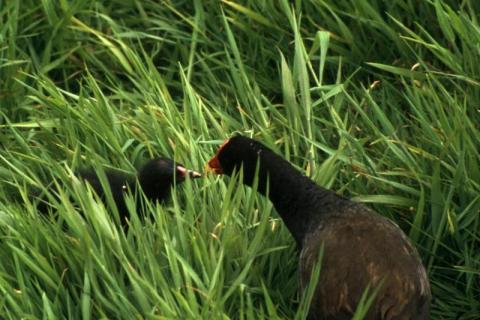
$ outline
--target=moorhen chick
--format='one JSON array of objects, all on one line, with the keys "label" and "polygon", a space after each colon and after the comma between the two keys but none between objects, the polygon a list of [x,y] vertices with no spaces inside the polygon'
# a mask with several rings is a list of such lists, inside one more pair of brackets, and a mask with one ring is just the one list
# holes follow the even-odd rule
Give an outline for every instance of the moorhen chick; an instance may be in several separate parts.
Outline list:
[{"label": "moorhen chick", "polygon": [[309,319],[324,320],[351,319],[365,289],[379,289],[364,320],[429,320],[429,313],[431,294],[427,273],[415,248],[400,228],[394,223],[363,205],[340,196],[317,185],[310,179],[294,168],[291,164],[257,141],[241,136],[234,136],[222,145],[207,165],[207,170],[219,174],[231,175],[243,168],[243,183],[252,187],[258,162],[258,193],[268,196],[301,250],[299,266],[302,290],[308,283],[322,246],[324,251],[321,263],[320,278],[316,287],[309,311]]},{"label": "moorhen chick", "polygon": [[[105,175],[114,201],[118,210],[122,223],[126,224],[129,214],[125,201],[125,196],[128,191],[135,195],[138,194],[136,181],[137,179],[142,190],[148,200],[153,201],[163,202],[167,200],[174,182],[183,182],[187,176],[191,178],[197,178],[202,175],[195,171],[187,169],[182,165],[175,162],[168,158],[160,157],[148,161],[138,172],[137,177],[114,170],[106,170]],[[96,172],[91,169],[79,170],[76,174],[80,179],[86,181],[103,201],[105,198],[105,191]],[[46,213],[50,205],[42,198],[37,207],[39,211]]]}]

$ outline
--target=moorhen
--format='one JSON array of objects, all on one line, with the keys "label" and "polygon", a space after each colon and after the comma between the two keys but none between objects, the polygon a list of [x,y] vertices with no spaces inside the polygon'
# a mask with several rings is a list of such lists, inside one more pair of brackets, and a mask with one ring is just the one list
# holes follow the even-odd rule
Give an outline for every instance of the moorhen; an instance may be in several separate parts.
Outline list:
[{"label": "moorhen", "polygon": [[[129,214],[125,201],[125,196],[128,191],[135,195],[138,195],[136,177],[142,190],[148,200],[153,201],[164,202],[168,197],[174,182],[183,182],[187,176],[191,178],[197,178],[202,175],[195,171],[187,169],[182,165],[168,158],[160,157],[148,161],[138,172],[137,177],[114,170],[107,170],[105,173],[108,184],[121,219],[122,224],[126,224]],[[75,173],[80,179],[86,181],[103,201],[105,198],[105,192],[103,188],[99,177],[95,171],[91,169],[83,169]],[[41,212],[46,213],[50,205],[42,198],[36,208]]]},{"label": "moorhen", "polygon": [[320,251],[323,245],[320,276],[309,310],[309,319],[325,320],[351,319],[364,292],[368,288],[372,291],[379,288],[364,320],[420,320],[429,319],[429,312],[431,296],[430,287],[426,271],[416,250],[404,233],[396,224],[361,204],[347,199],[317,185],[290,164],[261,143],[243,136],[234,136],[222,145],[207,165],[207,170],[219,174],[231,175],[243,168],[243,183],[252,187],[258,163],[258,193],[268,196],[301,250],[299,266],[302,290],[308,283]]}]

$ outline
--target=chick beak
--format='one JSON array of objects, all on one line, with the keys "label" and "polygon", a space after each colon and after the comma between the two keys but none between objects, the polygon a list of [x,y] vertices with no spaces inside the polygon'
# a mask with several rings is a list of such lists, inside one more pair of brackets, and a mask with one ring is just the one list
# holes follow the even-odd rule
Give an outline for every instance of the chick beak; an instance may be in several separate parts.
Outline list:
[{"label": "chick beak", "polygon": [[193,170],[187,169],[185,167],[181,166],[177,166],[176,169],[179,176],[180,177],[183,179],[184,179],[187,177],[194,179],[194,178],[198,178],[202,176],[200,173]]}]

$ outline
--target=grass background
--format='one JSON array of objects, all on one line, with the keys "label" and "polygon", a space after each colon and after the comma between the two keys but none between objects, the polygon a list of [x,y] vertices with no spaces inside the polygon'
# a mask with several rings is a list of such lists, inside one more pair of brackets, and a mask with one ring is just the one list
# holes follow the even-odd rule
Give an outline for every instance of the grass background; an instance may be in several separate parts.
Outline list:
[{"label": "grass background", "polygon": [[[80,166],[121,168],[130,172],[147,158],[166,154],[192,168],[201,169],[222,140],[234,132],[256,137],[290,160],[319,184],[361,201],[399,223],[415,244],[427,266],[434,296],[432,319],[480,319],[480,63],[480,2],[472,0],[454,1],[379,0],[363,1],[334,0],[176,1],[0,0],[0,314],[6,319],[141,319],[301,319],[305,308],[298,286],[297,259],[295,244],[268,201],[225,177],[209,177],[179,186],[168,206],[148,208],[153,214],[143,222],[132,212],[132,227],[127,234],[119,226],[117,213],[104,207],[89,190],[71,175]],[[59,194],[58,219],[39,215],[27,194],[53,180],[60,185],[49,192]]]}]

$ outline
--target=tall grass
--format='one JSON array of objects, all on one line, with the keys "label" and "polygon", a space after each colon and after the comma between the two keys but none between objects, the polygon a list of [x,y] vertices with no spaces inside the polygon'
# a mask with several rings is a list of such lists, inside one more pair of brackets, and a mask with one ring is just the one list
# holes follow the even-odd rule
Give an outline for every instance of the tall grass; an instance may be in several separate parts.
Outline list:
[{"label": "tall grass", "polygon": [[[399,223],[418,248],[428,269],[434,297],[432,319],[478,319],[480,315],[480,173],[479,5],[476,1],[326,1],[315,0],[293,1],[92,1],[0,1],[0,264],[0,315],[7,319],[105,318],[192,319],[288,319],[304,317],[307,300],[298,289],[297,258],[293,241],[269,202],[230,178],[208,177],[175,187],[170,204],[150,207],[147,219],[140,220],[131,201],[131,227],[127,233],[119,225],[117,215],[109,210],[71,173],[80,166],[92,166],[99,170],[114,166],[129,172],[154,155],[167,155],[190,167],[201,169],[223,139],[236,131],[259,139],[290,160],[319,184],[361,201]],[[57,182],[49,191],[59,210],[49,216],[39,215],[28,194],[33,189],[44,189],[47,181]]]}]

